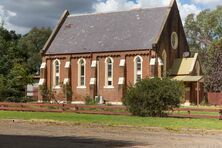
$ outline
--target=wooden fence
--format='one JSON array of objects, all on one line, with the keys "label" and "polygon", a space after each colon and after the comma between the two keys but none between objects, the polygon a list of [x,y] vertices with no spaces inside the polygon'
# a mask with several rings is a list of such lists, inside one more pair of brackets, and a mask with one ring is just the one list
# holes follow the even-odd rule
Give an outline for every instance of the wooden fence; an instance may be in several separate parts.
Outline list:
[{"label": "wooden fence", "polygon": [[[169,112],[168,117],[172,117],[185,118],[207,118],[222,119],[222,114],[221,116],[222,110],[220,109],[213,109],[197,108],[176,108],[174,109],[172,110],[174,111]],[[211,115],[211,113],[215,114],[216,115]]]},{"label": "wooden fence", "polygon": [[126,111],[126,107],[124,106],[108,106],[100,105],[102,106],[96,105],[83,105],[65,104],[49,104],[31,103],[11,103],[4,102],[0,103],[0,110],[9,111],[20,111],[39,112],[72,112],[76,113],[95,114],[114,115],[130,115],[130,113]]},{"label": "wooden fence", "polygon": [[[0,110],[7,111],[18,111],[39,112],[64,112],[88,114],[93,114],[114,115],[131,115],[128,111],[127,113],[127,108],[124,106],[115,106],[95,105],[84,105],[64,104],[58,104],[28,103],[13,103],[1,102],[0,105]],[[209,118],[222,119],[222,109],[214,109],[194,108],[176,108],[171,111],[169,111],[167,115],[168,117],[185,118]]]}]

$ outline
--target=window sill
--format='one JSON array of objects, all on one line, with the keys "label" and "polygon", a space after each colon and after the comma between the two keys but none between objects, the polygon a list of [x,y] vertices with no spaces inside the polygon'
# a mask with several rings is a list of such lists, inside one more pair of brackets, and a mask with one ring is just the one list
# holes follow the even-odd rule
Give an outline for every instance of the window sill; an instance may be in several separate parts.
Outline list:
[{"label": "window sill", "polygon": [[86,89],[86,86],[77,86],[78,89]]},{"label": "window sill", "polygon": [[115,87],[113,86],[104,86],[105,89],[113,89]]}]

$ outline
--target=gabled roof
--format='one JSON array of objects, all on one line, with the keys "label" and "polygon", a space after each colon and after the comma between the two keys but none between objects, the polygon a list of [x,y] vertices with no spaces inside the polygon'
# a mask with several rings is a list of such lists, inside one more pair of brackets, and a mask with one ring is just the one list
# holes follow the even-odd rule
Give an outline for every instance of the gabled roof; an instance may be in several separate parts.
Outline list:
[{"label": "gabled roof", "polygon": [[190,58],[179,58],[175,59],[172,67],[170,73],[172,75],[190,75],[193,71],[195,67],[195,65],[197,61],[198,54],[195,54],[194,57]]},{"label": "gabled roof", "polygon": [[126,11],[108,13],[92,14],[76,16],[70,14],[59,29],[57,34],[50,43],[47,49],[45,49],[46,54],[59,54],[76,53],[97,52],[130,50],[145,49],[152,49],[152,44],[156,43],[157,39],[162,31],[164,25],[168,16],[171,7],[157,7],[159,8],[137,9]]}]

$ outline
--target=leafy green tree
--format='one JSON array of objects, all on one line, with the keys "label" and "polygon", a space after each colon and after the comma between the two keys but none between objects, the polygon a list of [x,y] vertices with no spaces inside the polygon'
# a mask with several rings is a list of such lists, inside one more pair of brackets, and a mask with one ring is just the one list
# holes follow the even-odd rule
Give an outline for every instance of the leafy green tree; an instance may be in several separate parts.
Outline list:
[{"label": "leafy green tree", "polygon": [[9,31],[2,26],[0,28],[0,71],[0,101],[8,100],[11,101],[18,101],[22,99],[19,99],[25,97],[25,88],[27,84],[32,83],[31,75],[36,73],[39,69],[41,61],[40,51],[43,47],[51,32],[50,28],[33,28],[30,32],[23,36],[15,33],[15,31]]},{"label": "leafy green tree", "polygon": [[32,77],[28,72],[27,68],[24,65],[20,64],[15,64],[7,76],[7,85],[6,85],[8,90],[11,90],[7,92],[10,94],[8,97],[15,97],[19,98],[25,96],[25,89],[27,84],[32,84],[33,82]]},{"label": "leafy green tree", "polygon": [[5,88],[6,84],[6,80],[4,76],[2,75],[0,75],[0,101],[3,101],[5,96],[6,90],[6,86]]},{"label": "leafy green tree", "polygon": [[219,41],[215,41],[210,47],[207,54],[208,55],[207,60],[206,75],[205,82],[205,86],[208,91],[213,92],[221,92],[222,90],[222,37]]},{"label": "leafy green tree", "polygon": [[222,6],[218,7],[217,8],[217,9],[210,10],[208,9],[201,12],[196,16],[193,14],[188,15],[185,21],[185,26],[184,26],[191,53],[193,54],[196,52],[198,52],[202,63],[204,72],[207,65],[206,61],[207,57],[207,51],[213,42],[219,40],[222,35]]},{"label": "leafy green tree", "polygon": [[15,34],[14,30],[9,32],[9,31],[2,27],[0,27],[0,56],[1,54],[0,61],[0,74],[3,74],[4,76],[8,74],[13,65],[13,63],[15,63],[19,60],[14,61],[16,58],[17,60],[16,48],[17,50],[17,42],[20,38],[22,36]]},{"label": "leafy green tree", "polygon": [[34,74],[39,71],[39,69],[41,62],[41,56],[40,51],[43,47],[49,37],[51,33],[51,29],[49,28],[33,28],[30,32],[20,39],[18,45],[18,51],[20,54],[20,56],[24,61],[26,63],[29,70],[31,74]]}]

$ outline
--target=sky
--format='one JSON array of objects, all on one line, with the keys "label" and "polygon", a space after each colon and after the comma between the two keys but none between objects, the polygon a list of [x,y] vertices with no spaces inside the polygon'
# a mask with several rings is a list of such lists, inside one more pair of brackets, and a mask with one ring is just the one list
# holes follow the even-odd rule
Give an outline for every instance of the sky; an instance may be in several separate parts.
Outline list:
[{"label": "sky", "polygon": [[[69,10],[71,14],[75,14],[107,12],[114,11],[128,10],[136,8],[144,8],[168,6],[171,0],[0,0],[0,21],[6,28],[10,30],[14,30],[20,34],[24,34],[28,32],[31,28],[36,27],[49,27],[54,28],[64,10]],[[222,5],[222,0],[177,0],[178,5],[180,10],[181,17],[183,21],[187,15],[191,13],[198,14],[202,10],[210,8],[210,9],[214,9],[218,5]]]}]

